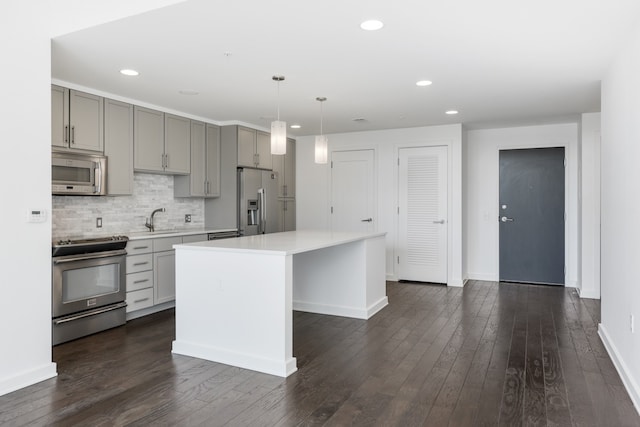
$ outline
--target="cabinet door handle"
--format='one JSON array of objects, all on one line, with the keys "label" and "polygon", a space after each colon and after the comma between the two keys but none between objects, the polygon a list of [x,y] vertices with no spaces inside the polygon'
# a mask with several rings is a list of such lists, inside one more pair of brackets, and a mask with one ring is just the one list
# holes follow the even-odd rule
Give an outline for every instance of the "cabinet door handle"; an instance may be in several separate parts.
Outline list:
[{"label": "cabinet door handle", "polygon": [[169,155],[167,154],[165,155],[166,161],[166,166],[164,167],[169,168],[169,162],[170,164]]},{"label": "cabinet door handle", "polygon": [[69,142],[69,126],[67,125],[65,125],[64,130],[64,142],[67,143]]},{"label": "cabinet door handle", "polygon": [[133,266],[139,266],[149,264],[149,262],[142,262],[138,263],[134,263]]},{"label": "cabinet door handle", "polygon": [[147,249],[150,247],[148,246],[139,246],[132,248],[135,250]]},{"label": "cabinet door handle", "polygon": [[135,300],[134,299],[134,304],[136,304],[147,301],[151,298],[148,297],[146,298]]},{"label": "cabinet door handle", "polygon": [[144,283],[149,281],[149,279],[144,279],[142,280],[137,280],[133,282],[135,284]]},{"label": "cabinet door handle", "polygon": [[71,144],[75,144],[75,126],[71,126]]}]

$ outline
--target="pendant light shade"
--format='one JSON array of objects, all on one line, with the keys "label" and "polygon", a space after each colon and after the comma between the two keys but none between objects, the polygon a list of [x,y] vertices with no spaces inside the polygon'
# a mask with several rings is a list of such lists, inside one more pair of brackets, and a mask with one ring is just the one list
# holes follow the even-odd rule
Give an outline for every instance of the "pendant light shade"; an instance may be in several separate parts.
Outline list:
[{"label": "pendant light shade", "polygon": [[323,135],[319,135],[315,137],[315,163],[320,164],[327,164],[328,144],[328,140],[327,136]]},{"label": "pendant light shade", "polygon": [[278,155],[282,155],[286,154],[286,122],[280,120],[271,122],[271,154]]},{"label": "pendant light shade", "polygon": [[271,123],[271,154],[276,155],[282,155],[286,154],[286,122],[280,121],[279,112],[279,83],[286,78],[283,76],[273,76],[272,79],[277,82],[278,86],[278,103],[277,120]]},{"label": "pendant light shade", "polygon": [[327,136],[323,135],[323,116],[322,103],[327,99],[324,97],[317,97],[316,100],[320,102],[321,112],[320,135],[315,137],[315,164],[326,164],[328,156],[328,140]]}]

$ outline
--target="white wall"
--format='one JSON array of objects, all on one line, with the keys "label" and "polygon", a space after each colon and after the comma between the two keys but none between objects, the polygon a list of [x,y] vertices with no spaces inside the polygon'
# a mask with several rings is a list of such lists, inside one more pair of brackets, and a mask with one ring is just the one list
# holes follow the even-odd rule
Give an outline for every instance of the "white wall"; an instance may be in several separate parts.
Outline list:
[{"label": "white wall", "polygon": [[[602,81],[602,111],[601,174],[601,293],[602,297],[600,334],[627,387],[636,407],[640,412],[640,286],[638,282],[638,266],[640,258],[640,247],[638,243],[640,236],[640,166],[640,78],[640,27],[628,38],[628,44],[619,52]],[[635,333],[631,332],[630,315],[635,316]]]},{"label": "white wall", "polygon": [[1,104],[0,119],[3,131],[0,146],[0,158],[4,160],[0,173],[1,186],[0,230],[5,244],[0,247],[1,286],[0,311],[0,335],[2,342],[0,353],[0,395],[56,375],[55,365],[51,361],[51,225],[49,215],[46,222],[37,224],[26,223],[27,209],[44,209],[51,214],[50,175],[50,42],[48,35],[48,20],[49,0],[22,1],[15,0],[3,3],[0,19],[0,51],[3,59],[2,78],[4,85]]},{"label": "white wall", "polygon": [[578,275],[578,204],[577,200],[578,186],[578,127],[576,123],[493,129],[470,130],[466,132],[464,152],[465,152],[466,175],[464,185],[466,197],[464,201],[466,214],[465,258],[467,269],[466,273],[469,279],[496,281],[499,275],[499,238],[498,216],[499,166],[499,150],[511,148],[565,147],[565,154],[568,160],[565,178],[567,218],[567,226],[565,230],[565,256],[567,267],[566,285],[576,287]]},{"label": "white wall", "polygon": [[[391,280],[395,280],[395,251],[397,235],[397,166],[398,148],[403,147],[446,145],[449,149],[449,249],[448,284],[452,286],[463,286],[462,259],[462,222],[461,141],[462,135],[461,124],[451,125],[351,133],[329,135],[329,151],[351,149],[374,149],[376,154],[377,196],[378,209],[375,220],[376,231],[387,231],[386,244],[386,265],[387,277]],[[318,165],[314,163],[314,136],[297,138],[296,143],[296,197],[297,211],[296,220],[298,229],[330,229],[330,165]]]},{"label": "white wall", "polygon": [[600,295],[600,127],[601,117],[600,113],[583,114],[581,122],[580,151],[581,164],[579,201],[580,205],[580,227],[581,231],[579,265],[579,276],[578,287],[581,297],[599,299]]}]

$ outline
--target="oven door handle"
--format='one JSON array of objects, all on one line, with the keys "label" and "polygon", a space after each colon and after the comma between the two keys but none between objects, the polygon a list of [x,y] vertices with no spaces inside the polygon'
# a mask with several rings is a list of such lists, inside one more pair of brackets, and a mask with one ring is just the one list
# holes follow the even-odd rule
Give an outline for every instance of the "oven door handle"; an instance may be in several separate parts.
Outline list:
[{"label": "oven door handle", "polygon": [[58,325],[73,321],[92,316],[104,313],[123,308],[127,306],[127,302],[122,302],[117,304],[99,309],[93,310],[72,316],[59,319],[53,321],[54,325]]},{"label": "oven door handle", "polygon": [[110,251],[79,255],[80,256],[65,256],[52,259],[54,264],[59,264],[79,261],[86,260],[106,258],[110,257],[126,255],[126,250],[122,249],[120,250]]}]

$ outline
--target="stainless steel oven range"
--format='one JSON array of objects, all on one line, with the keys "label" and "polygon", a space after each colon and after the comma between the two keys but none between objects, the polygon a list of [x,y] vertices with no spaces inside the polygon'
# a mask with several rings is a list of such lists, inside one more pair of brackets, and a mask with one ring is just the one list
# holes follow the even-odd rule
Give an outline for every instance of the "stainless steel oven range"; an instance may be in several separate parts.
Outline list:
[{"label": "stainless steel oven range", "polygon": [[53,324],[52,330],[53,346],[58,344],[124,324],[126,320],[126,278],[125,248],[128,241],[127,236],[115,236],[103,238],[74,240],[62,240],[52,243],[52,302]]}]

